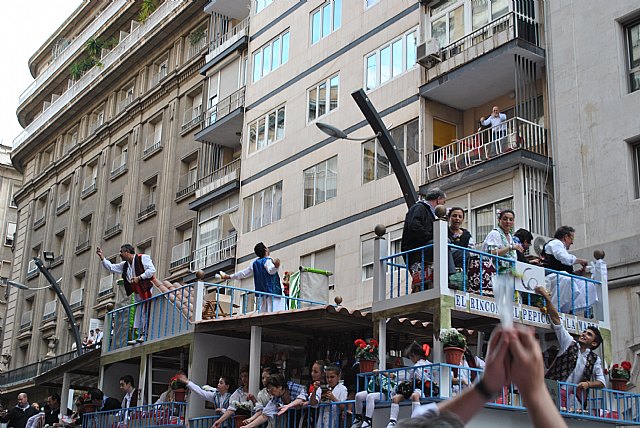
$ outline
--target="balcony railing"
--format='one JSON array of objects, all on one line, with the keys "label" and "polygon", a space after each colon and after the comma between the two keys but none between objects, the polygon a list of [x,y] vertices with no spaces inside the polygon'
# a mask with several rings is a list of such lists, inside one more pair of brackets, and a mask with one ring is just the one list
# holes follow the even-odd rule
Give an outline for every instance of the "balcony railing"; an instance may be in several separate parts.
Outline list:
[{"label": "balcony railing", "polygon": [[151,213],[156,211],[156,196],[155,192],[150,194],[146,194],[142,196],[140,204],[140,210],[138,213],[138,217],[139,219],[148,215]]},{"label": "balcony railing", "polygon": [[102,58],[100,66],[96,66],[87,72],[56,100],[50,104],[46,110],[29,124],[13,142],[13,148],[16,149],[38,130],[63,109],[67,109],[74,100],[78,96],[94,82],[98,75],[106,73],[119,64],[119,60],[125,55],[138,48],[142,45],[141,41],[167,17],[175,10],[191,3],[186,0],[164,1],[148,19],[120,41],[121,42]]},{"label": "balcony railing", "polygon": [[127,170],[127,152],[122,152],[120,155],[113,159],[112,165],[112,169],[109,176],[113,177],[116,176]]},{"label": "balcony railing", "polygon": [[77,52],[85,47],[87,41],[114,16],[118,13],[123,6],[127,4],[127,0],[112,0],[110,4],[81,32],[77,35],[63,51],[54,59],[49,64],[35,79],[23,93],[19,96],[19,103],[21,104],[39,88]]},{"label": "balcony railing", "polygon": [[[489,47],[484,46],[480,51],[485,52],[494,49],[515,38],[523,39],[537,46],[540,46],[540,39],[538,23],[532,18],[517,12],[511,12],[499,18],[440,49],[436,56],[432,56],[426,61],[421,60],[421,64],[428,69],[445,62],[464,52],[470,52],[470,49],[483,45],[487,40],[492,40]],[[456,67],[450,66],[449,70]],[[504,35],[504,37],[499,37],[499,35]]]},{"label": "balcony railing", "polygon": [[122,227],[120,217],[119,215],[113,215],[115,216],[110,216],[107,221],[107,227],[104,233],[105,237],[114,235],[115,234],[122,231]]},{"label": "balcony railing", "polygon": [[241,163],[240,159],[236,159],[221,168],[206,176],[199,179],[198,191],[195,196],[200,197],[209,193],[235,180],[239,180]]},{"label": "balcony railing", "polygon": [[28,310],[30,311],[23,312],[20,318],[20,330],[26,330],[31,328],[32,324],[33,310]]},{"label": "balcony railing", "polygon": [[198,182],[195,171],[190,171],[180,176],[178,185],[178,189],[176,193],[176,199],[191,193],[195,191],[198,187]]},{"label": "balcony railing", "polygon": [[35,229],[45,224],[45,217],[44,212],[41,216],[34,220],[33,227]]},{"label": "balcony railing", "polygon": [[114,280],[113,273],[109,275],[105,276],[100,279],[98,298],[103,297],[113,293],[114,289]]},{"label": "balcony railing", "polygon": [[45,322],[50,321],[55,319],[56,317],[57,300],[52,300],[45,303],[43,314],[42,322]]},{"label": "balcony railing", "polygon": [[90,244],[90,230],[85,230],[80,232],[79,231],[77,243],[75,251],[78,252],[83,251],[89,248]]},{"label": "balcony railing", "polygon": [[187,241],[173,247],[172,250],[171,257],[170,268],[174,268],[188,263],[191,261],[191,241]]},{"label": "balcony railing", "polygon": [[249,21],[249,16],[240,22],[226,33],[215,39],[213,39],[209,45],[209,52],[207,56],[207,60],[208,62],[242,37],[248,35]]},{"label": "balcony railing", "polygon": [[427,166],[426,171],[427,181],[434,180],[474,166],[515,150],[521,149],[547,156],[546,131],[544,127],[529,121],[517,117],[508,120],[495,127],[475,133],[431,152],[426,155]]},{"label": "balcony railing", "polygon": [[150,80],[149,90],[150,89],[154,87],[162,80],[168,75],[168,69],[165,65],[165,67],[160,68],[157,72],[153,74]]},{"label": "balcony railing", "polygon": [[70,194],[69,190],[68,190],[63,193],[60,196],[58,200],[58,204],[56,208],[56,213],[60,213],[66,209],[70,206]]},{"label": "balcony railing", "polygon": [[202,110],[202,105],[198,105],[192,109],[187,110],[185,113],[182,127],[181,128],[182,132],[183,132],[198,124],[203,120],[204,116]]},{"label": "balcony railing", "polygon": [[133,101],[133,96],[128,96],[118,102],[117,107],[117,113],[120,113],[126,109]]},{"label": "balcony railing", "polygon": [[[189,44],[189,48],[187,52],[187,57],[186,59],[187,61],[202,53],[207,47],[208,45],[207,37],[205,36],[199,41],[194,44]],[[209,30],[204,30],[207,31]]]},{"label": "balcony railing", "polygon": [[135,407],[131,407],[126,410],[121,409],[109,411],[86,413],[83,415],[82,426],[96,428],[126,427],[127,426],[139,428],[164,427],[184,427],[186,414],[186,402],[171,402],[169,403],[160,403]]},{"label": "balcony railing", "polygon": [[72,291],[69,299],[69,303],[70,307],[72,310],[76,310],[82,307],[83,305],[84,290],[85,289],[81,288]]},{"label": "balcony railing", "polygon": [[235,110],[244,106],[245,94],[245,87],[242,87],[231,95],[219,101],[216,105],[211,107],[205,114],[206,118],[203,128],[213,124]]},{"label": "balcony railing", "polygon": [[237,238],[237,234],[233,234],[226,237],[221,240],[202,248],[195,250],[193,255],[193,259],[190,270],[194,271],[201,270],[227,259],[235,257]]},{"label": "balcony railing", "polygon": [[37,376],[55,368],[73,359],[79,355],[75,350],[52,358],[45,359],[39,362],[26,365],[22,367],[5,372],[0,374],[0,387],[4,387],[26,381],[31,380]]},{"label": "balcony railing", "polygon": [[158,150],[162,147],[162,145],[161,141],[157,141],[157,142],[151,144],[144,148],[143,152],[143,156],[146,156]]}]

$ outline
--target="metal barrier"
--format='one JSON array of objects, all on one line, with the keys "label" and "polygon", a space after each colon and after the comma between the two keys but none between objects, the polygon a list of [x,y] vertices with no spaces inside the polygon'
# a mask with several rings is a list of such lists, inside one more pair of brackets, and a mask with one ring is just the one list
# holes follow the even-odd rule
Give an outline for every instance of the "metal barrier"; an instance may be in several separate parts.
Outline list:
[{"label": "metal barrier", "polygon": [[638,394],[614,390],[605,388],[601,389],[591,388],[587,390],[579,389],[576,384],[564,382],[558,382],[557,391],[557,401],[560,412],[564,416],[576,416],[584,419],[601,420],[615,420],[616,424],[631,425],[640,425],[640,395]]},{"label": "metal barrier", "polygon": [[151,405],[133,407],[126,409],[87,413],[83,415],[82,427],[86,428],[136,428],[159,427],[165,426],[172,427],[185,427],[186,403],[182,402],[172,402],[170,403],[159,403]]}]

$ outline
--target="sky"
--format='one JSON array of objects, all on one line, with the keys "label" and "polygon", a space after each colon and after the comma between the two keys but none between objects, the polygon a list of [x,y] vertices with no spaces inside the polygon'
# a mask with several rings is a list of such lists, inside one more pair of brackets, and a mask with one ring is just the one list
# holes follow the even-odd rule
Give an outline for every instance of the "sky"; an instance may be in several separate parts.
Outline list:
[{"label": "sky", "polygon": [[5,41],[0,46],[0,100],[0,140],[7,145],[11,145],[14,138],[23,130],[16,118],[16,112],[19,96],[29,85],[34,80],[28,68],[28,60],[35,52],[64,21],[82,2],[81,0],[25,0],[3,2],[2,12],[0,16],[0,38]]}]

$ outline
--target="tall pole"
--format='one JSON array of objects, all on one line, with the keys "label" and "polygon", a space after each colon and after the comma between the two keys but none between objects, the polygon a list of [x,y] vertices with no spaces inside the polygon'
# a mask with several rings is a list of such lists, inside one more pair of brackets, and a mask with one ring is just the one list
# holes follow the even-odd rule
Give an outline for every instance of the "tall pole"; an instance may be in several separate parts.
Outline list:
[{"label": "tall pole", "polygon": [[359,89],[351,94],[360,109],[374,132],[378,135],[378,140],[391,164],[394,173],[398,181],[406,203],[409,208],[417,202],[418,196],[407,169],[396,148],[396,145],[390,135],[389,131],[375,108],[366,95],[363,89]]},{"label": "tall pole", "polygon": [[45,267],[42,261],[39,257],[32,257],[39,270],[45,277],[57,295],[63,307],[71,325],[72,332],[75,338],[77,353],[81,355],[83,350],[81,337],[76,322],[69,304],[58,284],[50,273],[49,269]]}]

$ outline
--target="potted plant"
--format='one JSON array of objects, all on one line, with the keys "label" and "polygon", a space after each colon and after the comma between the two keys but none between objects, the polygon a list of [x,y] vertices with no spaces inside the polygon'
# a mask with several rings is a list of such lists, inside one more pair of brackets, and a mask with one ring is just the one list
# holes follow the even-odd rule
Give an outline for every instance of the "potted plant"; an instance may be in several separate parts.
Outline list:
[{"label": "potted plant", "polygon": [[177,375],[176,375],[170,379],[170,387],[174,392],[174,402],[186,402],[186,396],[187,388],[186,390],[187,385],[179,380]]},{"label": "potted plant", "polygon": [[466,347],[466,337],[455,328],[449,328],[447,329],[442,329],[439,336],[441,343],[442,341],[443,350],[445,354],[445,360],[447,364],[457,365],[461,364],[463,354]]},{"label": "potted plant", "polygon": [[141,6],[138,16],[138,21],[144,23],[148,18],[157,8],[158,4],[158,0],[143,0]]},{"label": "potted plant", "polygon": [[378,348],[379,344],[377,340],[373,339],[367,339],[366,341],[362,339],[356,339],[354,343],[356,347],[355,354],[355,358],[359,360],[359,364],[360,372],[370,372],[374,370],[375,363],[378,359]]},{"label": "potted plant", "polygon": [[628,361],[624,361],[620,364],[614,364],[609,372],[612,389],[622,391],[626,391],[627,387],[627,382],[629,381],[632,364]]},{"label": "potted plant", "polygon": [[238,401],[234,400],[231,404],[236,408],[234,420],[235,427],[240,427],[243,425],[243,421],[251,416],[253,409],[253,403],[250,401]]}]

